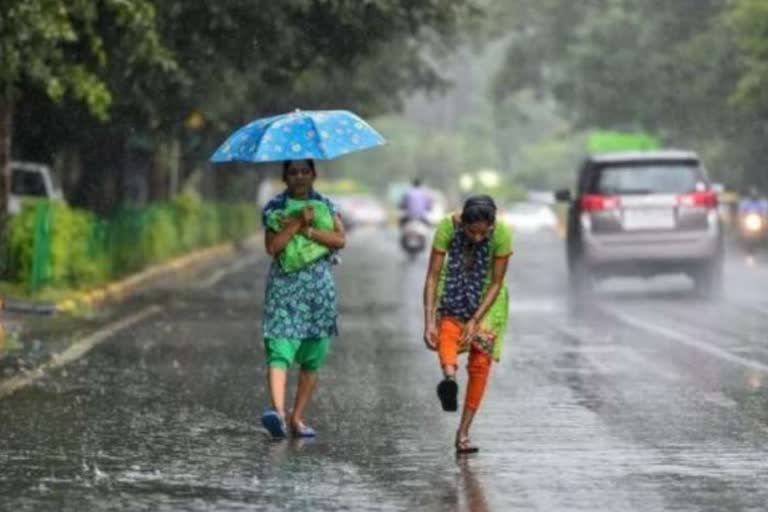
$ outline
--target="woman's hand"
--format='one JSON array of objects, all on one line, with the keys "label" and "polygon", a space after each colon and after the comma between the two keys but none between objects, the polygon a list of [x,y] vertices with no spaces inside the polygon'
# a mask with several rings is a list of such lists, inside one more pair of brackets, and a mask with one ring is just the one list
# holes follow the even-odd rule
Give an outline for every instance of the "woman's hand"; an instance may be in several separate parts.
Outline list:
[{"label": "woman's hand", "polygon": [[281,223],[284,229],[295,229],[298,231],[301,227],[303,222],[301,218],[296,216],[287,216],[281,219]]},{"label": "woman's hand", "polygon": [[307,206],[302,209],[301,215],[301,220],[304,226],[311,226],[315,216],[315,212],[313,206]]},{"label": "woman's hand", "polygon": [[464,330],[462,334],[461,341],[463,343],[468,343],[472,341],[477,333],[479,329],[479,323],[476,319],[471,319],[464,325]]},{"label": "woman's hand", "polygon": [[424,334],[424,341],[428,349],[433,351],[437,350],[438,340],[439,336],[437,327],[434,323],[430,323],[425,327]]}]

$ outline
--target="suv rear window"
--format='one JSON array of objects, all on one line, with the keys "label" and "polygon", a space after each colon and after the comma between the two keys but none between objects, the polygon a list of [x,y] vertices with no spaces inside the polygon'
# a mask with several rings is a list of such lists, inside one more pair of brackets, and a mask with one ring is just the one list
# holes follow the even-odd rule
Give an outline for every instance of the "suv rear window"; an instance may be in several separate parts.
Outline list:
[{"label": "suv rear window", "polygon": [[599,168],[592,182],[591,193],[607,195],[657,194],[684,194],[700,190],[703,179],[701,170],[695,163],[685,162],[678,163],[662,162],[660,163],[622,164],[606,166]]}]

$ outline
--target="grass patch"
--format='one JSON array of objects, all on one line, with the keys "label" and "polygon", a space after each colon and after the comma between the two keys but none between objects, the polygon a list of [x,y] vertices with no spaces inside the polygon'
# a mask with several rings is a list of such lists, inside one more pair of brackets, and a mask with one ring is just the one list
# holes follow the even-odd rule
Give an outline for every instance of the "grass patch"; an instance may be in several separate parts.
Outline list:
[{"label": "grass patch", "polygon": [[0,297],[39,303],[45,303],[58,302],[72,297],[72,295],[81,290],[47,287],[42,289],[35,293],[32,293],[26,284],[15,283],[6,281],[0,281]]}]

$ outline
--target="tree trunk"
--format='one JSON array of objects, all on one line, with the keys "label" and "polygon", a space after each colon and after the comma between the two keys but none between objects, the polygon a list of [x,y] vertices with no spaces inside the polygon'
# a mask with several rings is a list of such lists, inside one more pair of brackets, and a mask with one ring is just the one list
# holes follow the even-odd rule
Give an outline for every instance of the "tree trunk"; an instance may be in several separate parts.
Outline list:
[{"label": "tree trunk", "polygon": [[82,160],[79,150],[76,146],[68,145],[58,150],[54,156],[54,168],[59,177],[64,195],[66,201],[71,201],[75,194],[77,184],[83,172]]},{"label": "tree trunk", "polygon": [[172,199],[179,193],[180,173],[181,159],[181,141],[175,136],[170,143],[169,152],[169,198]]},{"label": "tree trunk", "polygon": [[10,176],[11,145],[12,137],[13,102],[9,94],[0,95],[0,226],[4,226],[4,222],[7,215],[11,181]]},{"label": "tree trunk", "polygon": [[180,143],[174,138],[163,138],[155,137],[157,141],[153,152],[152,165],[150,170],[151,174],[149,177],[150,191],[150,196],[153,201],[161,201],[166,200],[173,196],[177,192],[178,182],[180,151]]}]

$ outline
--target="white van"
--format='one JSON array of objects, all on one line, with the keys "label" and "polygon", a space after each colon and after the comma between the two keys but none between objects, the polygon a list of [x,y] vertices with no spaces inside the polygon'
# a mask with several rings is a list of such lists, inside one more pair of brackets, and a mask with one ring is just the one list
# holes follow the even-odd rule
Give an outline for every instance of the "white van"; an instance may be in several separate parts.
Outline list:
[{"label": "white van", "polygon": [[10,216],[19,213],[22,207],[23,198],[43,198],[51,200],[64,200],[63,192],[60,185],[47,165],[29,162],[14,162],[10,164],[11,191],[8,203],[8,209]]}]

